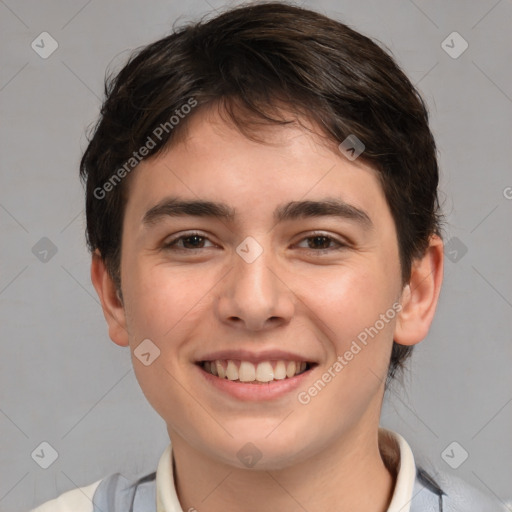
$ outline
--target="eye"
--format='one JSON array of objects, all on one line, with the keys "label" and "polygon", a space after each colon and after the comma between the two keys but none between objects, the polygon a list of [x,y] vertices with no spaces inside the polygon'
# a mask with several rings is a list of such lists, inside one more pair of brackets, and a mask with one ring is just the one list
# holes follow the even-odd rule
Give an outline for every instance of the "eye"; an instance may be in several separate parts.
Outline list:
[{"label": "eye", "polygon": [[[301,242],[307,241],[308,246],[306,249],[316,253],[329,252],[342,249],[348,246],[348,245],[332,237],[325,234],[319,233],[315,233],[310,236],[303,238]],[[337,245],[334,247],[327,247],[332,243]]]},{"label": "eye", "polygon": [[[208,238],[202,234],[197,232],[193,232],[175,238],[168,241],[163,245],[163,249],[168,250],[185,251],[190,252],[194,250],[209,248],[204,244],[208,241],[211,245],[210,247],[216,246]],[[321,233],[315,233],[302,239],[298,246],[302,243],[307,242],[308,247],[304,249],[317,254],[320,253],[330,252],[348,247],[348,245],[338,240],[331,236]],[[333,248],[332,244],[335,244]]]},{"label": "eye", "polygon": [[200,233],[196,233],[194,232],[177,237],[165,243],[163,246],[163,249],[178,250],[203,249],[205,241],[209,240],[208,238]]}]

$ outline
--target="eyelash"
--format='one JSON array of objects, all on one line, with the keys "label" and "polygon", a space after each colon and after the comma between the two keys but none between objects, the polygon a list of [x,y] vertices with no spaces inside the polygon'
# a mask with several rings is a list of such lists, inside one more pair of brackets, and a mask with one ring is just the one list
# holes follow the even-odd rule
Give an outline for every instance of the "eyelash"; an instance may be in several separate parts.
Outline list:
[{"label": "eyelash", "polygon": [[[338,240],[331,236],[321,233],[314,233],[309,236],[302,238],[300,242],[311,239],[318,238],[323,238],[338,245],[338,247],[323,249],[315,249],[307,248],[306,251],[318,254],[324,254],[328,252],[336,251],[344,249],[348,247],[348,245]],[[190,249],[184,248],[177,248],[176,245],[179,241],[196,236],[209,241],[209,238],[198,232],[192,232],[173,239],[163,245],[163,249],[184,252],[191,252],[205,248],[195,248]]]}]

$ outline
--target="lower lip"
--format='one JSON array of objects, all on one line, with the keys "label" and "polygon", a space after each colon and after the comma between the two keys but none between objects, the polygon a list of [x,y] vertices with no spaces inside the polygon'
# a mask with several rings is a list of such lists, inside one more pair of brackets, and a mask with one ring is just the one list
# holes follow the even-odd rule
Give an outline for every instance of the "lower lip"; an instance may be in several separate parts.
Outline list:
[{"label": "lower lip", "polygon": [[267,383],[253,384],[236,381],[232,381],[228,379],[222,379],[207,372],[199,365],[195,364],[199,372],[206,381],[208,383],[220,391],[243,401],[262,401],[276,399],[294,391],[304,385],[304,381],[308,378],[316,366],[300,374],[293,377],[280,380],[274,380]]}]

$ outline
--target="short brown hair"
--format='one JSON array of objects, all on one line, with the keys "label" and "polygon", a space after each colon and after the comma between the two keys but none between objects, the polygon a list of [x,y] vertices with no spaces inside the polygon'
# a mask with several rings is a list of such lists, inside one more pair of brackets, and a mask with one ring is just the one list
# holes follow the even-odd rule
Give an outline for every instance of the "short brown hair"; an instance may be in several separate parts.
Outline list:
[{"label": "short brown hair", "polygon": [[[133,160],[134,151],[144,146],[157,126],[164,126],[192,98],[197,106],[191,115],[183,117],[173,129],[163,130],[157,143],[147,153],[145,158],[156,155],[176,138],[192,115],[203,107],[221,105],[238,128],[247,136],[250,123],[292,123],[275,114],[277,105],[287,105],[287,112],[313,120],[330,140],[339,143],[353,134],[366,146],[360,158],[376,168],[397,230],[403,286],[410,280],[412,261],[424,254],[432,234],[440,235],[441,216],[437,193],[438,168],[434,138],[429,128],[427,108],[421,96],[390,55],[370,39],[345,25],[316,12],[280,2],[257,3],[231,9],[212,19],[185,25],[165,37],[134,52],[118,74],[105,79],[105,99],[98,122],[80,163],[80,175],[86,186],[87,243],[91,251],[98,249],[116,285],[121,287],[120,262],[121,233],[129,180],[121,180],[137,162]],[[388,375],[389,381],[412,351],[412,347],[399,345],[394,341]]]}]

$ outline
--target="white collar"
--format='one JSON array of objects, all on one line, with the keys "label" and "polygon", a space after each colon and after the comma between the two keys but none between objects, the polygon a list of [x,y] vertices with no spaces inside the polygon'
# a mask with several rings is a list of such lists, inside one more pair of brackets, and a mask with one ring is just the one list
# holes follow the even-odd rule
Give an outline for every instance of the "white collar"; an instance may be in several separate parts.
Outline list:
[{"label": "white collar", "polygon": [[[410,505],[416,474],[416,468],[413,453],[407,441],[399,434],[393,431],[379,427],[379,437],[383,442],[387,453],[395,452],[395,461],[397,474],[395,487],[391,502],[386,512],[410,512]],[[156,481],[157,512],[183,512],[175,489],[172,462],[172,449],[170,443],[162,454],[157,468]]]}]

